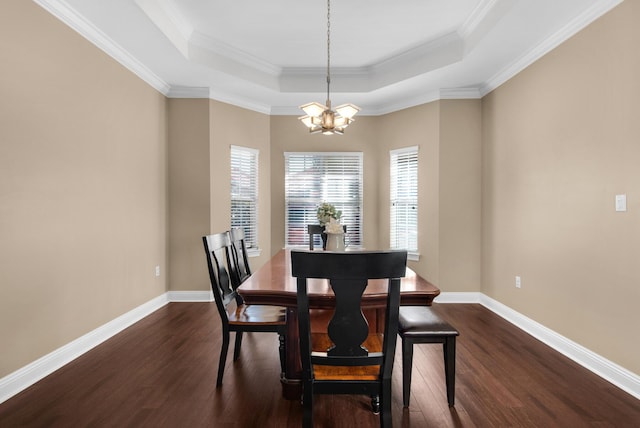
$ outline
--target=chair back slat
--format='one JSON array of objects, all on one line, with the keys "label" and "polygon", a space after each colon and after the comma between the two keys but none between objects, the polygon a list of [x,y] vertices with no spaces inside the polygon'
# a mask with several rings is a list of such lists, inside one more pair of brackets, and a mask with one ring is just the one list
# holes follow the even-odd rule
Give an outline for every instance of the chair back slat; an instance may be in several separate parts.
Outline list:
[{"label": "chair back slat", "polygon": [[[315,237],[316,235],[321,237],[322,239],[322,235],[324,232],[324,227],[318,224],[312,224],[314,225],[309,224],[311,225],[307,225],[307,232],[309,240],[309,250],[314,250],[316,242],[315,241]],[[324,242],[324,239],[321,241]]]},{"label": "chair back slat", "polygon": [[230,248],[231,244],[228,232],[203,236],[203,242],[205,250],[211,286],[217,308],[224,323],[228,323],[227,306],[233,301],[239,304],[241,301],[236,289],[232,285],[229,270],[233,270],[233,264],[231,260]]},{"label": "chair back slat", "polygon": [[246,246],[244,229],[240,228],[232,228],[229,232],[231,244],[231,253],[235,269],[234,272],[236,276],[232,279],[236,288],[251,276],[251,271],[248,258],[248,254]]},{"label": "chair back slat", "polygon": [[[311,370],[311,364],[350,366],[381,365],[381,376],[385,371],[385,355],[390,355],[393,360],[397,328],[400,285],[400,278],[404,276],[406,271],[406,251],[356,252],[314,252],[293,250],[291,254],[292,275],[297,278],[298,312],[303,370]],[[311,340],[307,283],[308,278],[327,278],[335,294],[335,309],[327,328],[327,333],[333,345],[324,352],[311,352]],[[388,279],[388,288],[385,327],[382,353],[370,353],[363,345],[369,334],[369,325],[362,311],[362,296],[368,284],[368,279]],[[385,333],[393,330],[392,334]]]}]

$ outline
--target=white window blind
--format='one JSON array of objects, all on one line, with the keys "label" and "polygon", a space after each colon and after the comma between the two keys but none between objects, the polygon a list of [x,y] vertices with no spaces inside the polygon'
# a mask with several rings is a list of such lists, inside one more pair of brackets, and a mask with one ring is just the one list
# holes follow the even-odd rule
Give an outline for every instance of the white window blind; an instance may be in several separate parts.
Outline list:
[{"label": "white window blind", "polygon": [[362,177],[363,165],[363,156],[361,152],[286,152],[285,157],[285,246],[299,246],[308,245],[307,224],[318,224],[316,213],[318,205],[323,202],[331,203],[342,212],[341,223],[347,227],[347,242],[349,246],[361,246],[361,237],[363,189]]},{"label": "white window blind", "polygon": [[391,208],[390,221],[390,243],[392,249],[405,249],[410,252],[417,253],[418,245],[418,146],[390,151],[390,204]]},{"label": "white window blind", "polygon": [[231,228],[243,228],[245,233],[245,243],[249,251],[258,249],[258,229],[257,218],[258,196],[258,159],[259,151],[254,149],[236,146],[231,146]]}]

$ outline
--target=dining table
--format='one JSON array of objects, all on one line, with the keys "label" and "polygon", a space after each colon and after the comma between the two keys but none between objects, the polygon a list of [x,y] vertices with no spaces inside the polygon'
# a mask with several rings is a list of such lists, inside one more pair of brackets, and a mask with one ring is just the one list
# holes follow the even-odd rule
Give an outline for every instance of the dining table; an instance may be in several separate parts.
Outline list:
[{"label": "dining table", "polygon": [[[282,393],[284,398],[291,400],[299,400],[301,395],[301,363],[299,350],[296,281],[291,272],[290,249],[283,249],[278,252],[239,286],[238,291],[246,305],[271,305],[286,307],[285,370],[281,375]],[[330,320],[335,304],[335,297],[327,279],[309,279],[308,285],[312,322],[312,331],[323,331]],[[369,323],[370,332],[383,332],[388,282],[384,280],[370,280],[362,298],[362,309]],[[405,277],[401,278],[401,288],[400,305],[423,306],[430,306],[434,298],[440,294],[440,289],[416,273],[407,266]]]}]

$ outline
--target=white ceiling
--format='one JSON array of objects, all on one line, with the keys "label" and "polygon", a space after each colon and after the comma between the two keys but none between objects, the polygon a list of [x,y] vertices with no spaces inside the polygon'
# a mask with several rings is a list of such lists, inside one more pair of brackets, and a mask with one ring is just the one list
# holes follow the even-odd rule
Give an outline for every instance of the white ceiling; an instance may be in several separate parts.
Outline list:
[{"label": "white ceiling", "polygon": [[[312,101],[324,103],[326,96],[327,36],[327,3],[323,0],[34,0],[168,97],[207,97],[268,114],[302,114],[297,106]],[[350,102],[362,107],[361,115],[379,115],[438,99],[457,98],[479,98],[495,88],[622,1],[618,0],[399,0],[394,2],[377,0],[333,0],[331,6],[331,98],[334,105]]]}]

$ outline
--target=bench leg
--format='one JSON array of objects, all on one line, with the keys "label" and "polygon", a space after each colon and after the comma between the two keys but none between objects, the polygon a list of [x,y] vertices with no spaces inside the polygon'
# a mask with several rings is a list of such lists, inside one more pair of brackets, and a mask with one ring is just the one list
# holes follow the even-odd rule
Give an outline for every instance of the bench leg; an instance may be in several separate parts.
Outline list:
[{"label": "bench leg", "polygon": [[411,386],[412,368],[413,350],[413,342],[408,339],[402,338],[402,351],[403,373],[403,407],[409,407],[410,394]]},{"label": "bench leg", "polygon": [[456,349],[456,336],[450,336],[445,339],[443,346],[445,373],[447,395],[447,399],[449,407],[453,407],[455,398],[455,371]]}]

